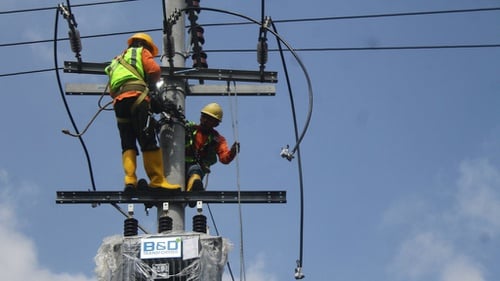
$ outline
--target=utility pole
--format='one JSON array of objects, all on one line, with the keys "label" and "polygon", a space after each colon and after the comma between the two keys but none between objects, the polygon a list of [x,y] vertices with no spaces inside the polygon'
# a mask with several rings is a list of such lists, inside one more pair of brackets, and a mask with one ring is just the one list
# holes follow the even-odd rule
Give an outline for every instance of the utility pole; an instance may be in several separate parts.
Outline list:
[{"label": "utility pole", "polygon": [[[165,174],[172,183],[181,185],[183,192],[185,189],[185,166],[184,162],[185,158],[185,127],[177,122],[172,122],[162,126],[160,133],[160,145],[162,149],[165,170]],[[185,17],[181,16],[176,20],[176,24],[164,23],[165,28],[168,24],[169,31],[165,36],[163,42],[163,54],[169,52],[166,36],[171,32],[171,38],[174,44],[172,52],[174,56],[172,58],[174,67],[185,67],[185,58],[181,53],[173,51],[176,50],[183,52],[185,49]],[[185,111],[186,83],[184,78],[172,77],[165,81],[167,90],[163,98],[172,101],[178,109]],[[170,204],[169,214],[173,221],[173,230],[185,231],[185,205],[181,203]],[[186,4],[185,0],[164,0],[165,14],[167,17],[185,8]],[[169,65],[167,56],[162,56],[162,63],[164,67]],[[158,218],[160,218],[162,210],[157,205]]]},{"label": "utility pole", "polygon": [[[277,72],[264,71],[261,62],[261,69],[256,71],[227,69],[212,69],[201,59],[207,59],[201,55],[196,37],[192,52],[193,67],[185,68],[186,57],[190,53],[185,45],[186,26],[185,17],[189,14],[191,42],[196,32],[203,32],[200,26],[194,24],[198,14],[194,13],[198,0],[163,0],[164,26],[163,49],[161,61],[161,75],[164,85],[160,92],[162,101],[166,101],[175,108],[174,118],[167,118],[169,122],[162,122],[159,139],[163,154],[164,172],[169,182],[181,185],[181,191],[158,190],[142,192],[135,197],[120,191],[57,191],[56,204],[111,204],[120,210],[117,204],[129,203],[129,210],[124,223],[124,236],[114,240],[109,240],[101,246],[103,259],[113,260],[121,266],[117,268],[104,268],[105,280],[118,281],[156,280],[185,280],[189,276],[189,280],[218,281],[222,279],[223,266],[228,253],[223,251],[224,238],[206,235],[206,217],[202,215],[202,203],[240,204],[245,203],[286,203],[286,191],[185,191],[185,138],[184,117],[186,96],[202,96],[225,95],[237,92],[235,87],[231,87],[229,82],[255,82],[260,84],[242,85],[238,88],[238,94],[259,96],[275,94],[274,88],[263,83],[277,83]],[[138,222],[133,216],[133,204],[143,204],[157,207],[158,234],[138,235]],[[69,73],[103,74],[107,63],[78,62],[64,62],[64,72]],[[66,95],[101,95],[106,87],[102,85],[66,85]],[[197,203],[198,215],[193,217],[193,232],[185,231],[185,205],[193,202]],[[228,83],[226,85],[204,85],[204,80],[209,80]],[[190,79],[199,81],[201,85],[188,85]]]}]

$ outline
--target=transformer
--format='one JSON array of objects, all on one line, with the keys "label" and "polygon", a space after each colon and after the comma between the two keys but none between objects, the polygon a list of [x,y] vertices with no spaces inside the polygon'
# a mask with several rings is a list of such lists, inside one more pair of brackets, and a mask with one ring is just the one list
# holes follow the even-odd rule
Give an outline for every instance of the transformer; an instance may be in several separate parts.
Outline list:
[{"label": "transformer", "polygon": [[203,233],[193,232],[182,232],[176,233],[168,233],[131,236],[127,237],[119,235],[110,236],[104,239],[95,258],[96,267],[95,271],[98,281],[209,281],[221,281],[228,254],[233,245],[226,239],[218,236],[211,236]]}]

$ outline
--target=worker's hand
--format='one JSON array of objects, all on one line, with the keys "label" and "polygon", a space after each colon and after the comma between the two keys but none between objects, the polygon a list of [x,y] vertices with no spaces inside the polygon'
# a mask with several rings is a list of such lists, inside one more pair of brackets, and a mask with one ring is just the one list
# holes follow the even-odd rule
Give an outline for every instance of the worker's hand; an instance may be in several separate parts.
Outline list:
[{"label": "worker's hand", "polygon": [[235,155],[240,152],[240,143],[238,142],[234,142],[232,146],[231,147],[231,154],[234,155]]}]

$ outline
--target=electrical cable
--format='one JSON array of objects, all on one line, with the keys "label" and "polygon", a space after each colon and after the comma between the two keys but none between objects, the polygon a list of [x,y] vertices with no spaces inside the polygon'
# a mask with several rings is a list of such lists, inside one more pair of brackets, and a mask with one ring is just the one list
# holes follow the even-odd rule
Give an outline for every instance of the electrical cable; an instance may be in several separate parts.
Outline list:
[{"label": "electrical cable", "polygon": [[[300,202],[300,210],[299,239],[299,258],[297,261],[297,267],[295,271],[295,279],[301,279],[305,277],[302,272],[303,262],[303,243],[304,237],[303,233],[304,227],[304,194],[302,164],[300,150],[300,146],[298,146],[297,151],[297,158],[299,178]],[[291,84],[287,66],[285,58],[284,53],[280,51],[280,56],[282,63],[285,75],[286,83],[288,90],[292,112],[293,121],[295,137],[298,143],[298,128],[296,115],[295,110],[295,106]],[[278,33],[276,26],[272,21],[272,26],[274,31]],[[282,50],[281,44],[279,40],[277,40],[278,49]]]},{"label": "electrical cable", "polygon": [[[295,113],[293,113],[294,117],[294,122],[296,139],[297,143],[295,147],[294,147],[292,151],[292,156],[296,151],[300,160],[300,145],[300,144],[307,130],[309,123],[312,111],[312,89],[313,88],[309,87],[310,97],[309,95],[310,101],[310,106],[306,123],[301,135],[299,137],[298,130],[296,120]],[[280,38],[276,31],[275,35],[277,38],[278,44],[281,46],[280,41],[287,46],[293,54],[295,50],[291,48],[287,43]],[[307,80],[310,81],[309,77],[302,64],[299,59],[299,64],[303,67]],[[291,96],[292,109],[293,107],[294,109],[293,102],[294,104],[292,94]],[[302,251],[300,257],[300,265],[302,265]],[[203,8],[210,10],[217,10],[215,9]],[[294,54],[294,55],[298,61],[298,57]],[[299,167],[301,167],[300,161],[299,159]],[[280,50],[280,54],[282,55],[282,50]],[[302,195],[302,189],[301,191],[301,197]],[[301,237],[302,235],[302,229],[301,231]],[[301,206],[302,204],[304,202],[301,202]],[[57,66],[56,70],[57,71]],[[62,91],[61,87],[60,88]],[[302,227],[302,222],[301,225]],[[291,94],[291,90],[290,93]]]},{"label": "electrical cable", "polygon": [[[60,94],[64,104],[68,116],[76,134],[79,134],[78,128],[73,117],[68,104],[65,97],[58,69],[57,48],[57,35],[58,27],[59,11],[57,8],[56,13],[54,33],[54,62],[55,68],[54,66],[58,86]],[[82,137],[78,137],[78,138],[82,147],[84,151],[85,156],[87,160],[87,164],[91,183],[93,191],[96,191],[95,182],[92,167],[92,165],[87,147]]]},{"label": "electrical cable", "polygon": [[[24,9],[18,10],[4,11],[0,11],[0,15],[7,14],[23,13],[28,12],[34,12],[50,10],[55,9],[57,10],[57,8],[51,7],[41,7],[43,8],[38,8]],[[117,0],[115,1],[106,1],[93,3],[81,4],[71,5],[74,7],[92,6],[101,5],[114,4],[116,3],[127,2],[142,1],[140,0]]]},{"label": "electrical cable", "polygon": [[[294,153],[298,151],[300,143],[301,143],[309,126],[312,114],[313,104],[313,94],[311,80],[307,71],[303,63],[294,50],[278,33],[268,27],[264,28],[274,35],[277,41],[283,43],[293,55],[300,66],[304,74],[308,87],[308,96],[309,98],[308,111],[305,124],[301,134],[300,135],[296,134],[296,144],[291,153],[286,148],[286,151],[282,149],[281,156],[291,161]],[[303,220],[304,218],[303,214],[304,210],[303,195],[303,184],[301,181],[300,188],[301,208],[300,237],[300,246],[299,244],[300,251],[299,258],[297,261],[297,265],[294,275],[296,279],[301,279],[305,277],[302,272],[303,258]],[[219,12],[241,17],[260,25],[259,22],[249,17],[234,12],[210,8],[201,8],[204,10]],[[303,170],[301,164],[299,166],[299,171]]]},{"label": "electrical cable", "polygon": [[[397,46],[389,47],[391,46],[383,47],[342,47],[334,48],[336,47],[314,48],[297,48],[293,50],[296,52],[318,52],[341,51],[372,51],[395,50],[411,50],[434,49],[465,49],[488,48],[499,48],[500,44],[471,44],[467,45],[456,45],[426,46]],[[55,70],[55,68],[47,68],[36,70],[26,71],[0,74],[0,78],[4,77],[22,75],[39,73],[44,72],[50,72]],[[228,49],[210,50],[208,49],[204,51],[207,53],[242,53],[255,52],[255,49]],[[268,49],[268,52],[279,52],[279,49]],[[64,68],[57,68],[60,70]],[[286,52],[288,50],[283,50]]]},{"label": "electrical cable", "polygon": [[86,126],[82,132],[72,133],[67,129],[63,129],[62,132],[63,133],[70,136],[74,137],[78,137],[83,136],[95,120],[100,113],[105,110],[107,110],[107,106],[108,106],[114,102],[112,100],[105,105],[104,106],[99,108],[99,109],[93,116]]},{"label": "electrical cable", "polygon": [[[275,23],[294,23],[301,22],[324,21],[341,20],[374,18],[393,17],[411,16],[430,15],[442,14],[461,13],[470,13],[483,12],[500,11],[500,7],[492,7],[490,8],[478,8],[468,9],[446,10],[435,11],[413,12],[390,13],[380,14],[358,15],[347,16],[325,17],[308,18],[294,19],[290,19],[274,20]],[[225,22],[227,23],[222,23],[204,24],[204,26],[210,27],[219,26],[225,26],[244,25],[253,24],[249,22]]]},{"label": "electrical cable", "polygon": [[[309,126],[311,118],[312,113],[313,101],[313,94],[311,80],[305,66],[294,49],[290,46],[288,42],[284,40],[281,36],[272,30],[268,27],[265,27],[267,31],[272,33],[279,41],[285,45],[294,57],[302,70],[306,80],[308,87],[308,93],[309,99],[308,110],[304,127],[294,148],[289,152],[288,148],[282,149],[281,153],[282,157],[292,160],[293,156],[297,149],[297,147],[302,141]],[[228,14],[243,18],[256,24],[260,25],[260,23],[254,19],[250,17],[234,12],[219,9],[202,7],[198,7],[198,9]],[[181,10],[188,10],[192,8],[186,8]]]},{"label": "electrical cable", "polygon": [[[212,223],[215,229],[216,235],[219,236],[220,236],[220,234],[211,209],[210,204],[206,203]],[[226,262],[231,278],[232,281],[236,281],[235,280],[231,266],[229,261]],[[204,183],[205,189],[205,190],[208,189],[208,182],[209,174],[207,174],[205,180],[205,185]]]},{"label": "electrical cable", "polygon": [[[56,9],[56,13],[54,31],[54,44],[53,48],[54,52],[54,61],[56,78],[60,94],[62,99],[68,116],[76,134],[80,134],[80,133],[72,115],[71,111],[65,97],[59,72],[58,64],[57,45],[58,40],[57,40],[59,16],[59,11],[60,10]],[[78,138],[83,149],[86,159],[91,183],[93,191],[96,191],[95,179],[94,178],[92,166],[89,153],[85,143],[81,135]],[[112,203],[112,206],[126,217],[129,215],[119,207],[116,203]],[[143,232],[147,234],[147,230],[140,225],[137,225]],[[68,0],[68,5],[70,1]]]},{"label": "electrical cable", "polygon": [[[374,18],[405,16],[427,15],[456,13],[469,13],[476,12],[499,11],[500,7],[494,7],[490,8],[481,8],[454,10],[428,11],[426,12],[411,12],[376,14],[367,15],[328,17],[296,19],[278,20],[274,20],[275,23],[287,23],[300,22],[323,21],[351,19]],[[350,51],[390,50],[438,49],[467,48],[499,48],[500,44],[466,44],[462,45],[442,45],[406,46],[369,47],[346,47],[334,48],[330,47],[322,48],[296,48],[295,52]],[[0,47],[4,47],[35,44],[52,42],[53,39],[42,40],[8,43],[0,44]],[[52,71],[55,69],[41,69],[37,70],[0,74],[0,77],[14,76],[28,74]],[[112,36],[141,32],[145,30],[111,33],[97,35],[83,36],[80,38],[92,38]],[[205,50],[206,53],[227,52],[253,52],[253,49],[233,49],[229,50]],[[74,5],[72,6],[90,6],[104,4],[110,4],[131,1],[112,1],[108,2]],[[37,9],[33,9],[13,11],[0,12],[2,14],[20,12],[29,12],[41,10],[53,9],[55,8],[41,8]],[[236,25],[243,23],[220,23],[216,24],[204,24],[204,26],[213,26]],[[158,31],[162,29],[149,29],[145,32]],[[70,38],[63,38],[57,40],[70,40]],[[275,52],[280,50],[273,49],[269,52]],[[245,21],[243,24],[253,24]]]},{"label": "electrical cable", "polygon": [[[451,49],[466,49],[489,48],[500,48],[500,44],[469,44],[467,45],[459,45],[415,46],[371,47],[344,47],[306,48],[295,48],[294,51],[297,52],[318,52],[341,51],[373,51],[396,50],[408,50]],[[35,70],[0,74],[0,78],[4,77],[22,75],[39,73],[44,72],[50,72],[56,70],[53,68],[47,68],[43,69]],[[203,50],[207,53],[244,53],[255,52],[255,49],[224,49],[212,50],[206,49],[208,50]],[[268,49],[268,52],[279,52],[279,49]],[[283,50],[284,52],[288,52],[288,50]],[[64,68],[59,68],[60,70]]]},{"label": "electrical cable", "polygon": [[70,136],[74,137],[78,137],[83,136],[90,127],[97,117],[102,111],[110,111],[114,109],[106,108],[113,103],[113,100],[110,101],[103,106],[101,105],[102,99],[103,99],[105,94],[108,89],[109,84],[106,84],[106,86],[101,95],[98,101],[98,110],[87,124],[82,132],[78,133],[72,133],[67,129],[63,129],[62,132],[63,133]]},{"label": "electrical cable", "polygon": [[[473,9],[451,10],[432,11],[422,12],[412,12],[392,13],[348,16],[328,17],[294,19],[274,20],[275,23],[295,23],[302,22],[325,21],[353,19],[378,18],[389,17],[413,16],[424,15],[446,14],[451,13],[470,13],[494,11],[500,11],[500,7],[493,7],[491,8],[477,8]],[[129,34],[143,31],[148,32],[161,31],[161,29],[148,29],[144,30],[138,30],[134,31],[120,32],[86,36],[80,38],[93,38]],[[0,47],[13,46],[52,42],[52,39],[45,39],[47,40],[25,41],[27,42],[8,43],[0,44]],[[235,23],[224,23],[202,24],[207,27],[243,25],[252,24],[254,22],[250,22]],[[101,3],[97,3],[95,4],[87,4],[90,5],[96,5]],[[68,40],[67,38],[59,39],[60,40]],[[72,5],[75,7],[84,5]],[[113,1],[117,3],[122,1]],[[130,0],[126,1],[124,2],[129,2]]]},{"label": "electrical cable", "polygon": [[[239,229],[240,227],[240,280],[246,281],[246,274],[244,253],[243,222],[242,210],[241,197],[240,170],[239,161],[239,152],[238,150],[235,157],[236,167],[236,179],[238,199]],[[233,81],[234,85],[234,102],[231,98],[230,81],[227,81],[227,92],[229,99],[230,109],[232,122],[233,136],[235,143],[239,143],[238,126],[238,122],[237,115],[238,111],[237,106],[237,98],[236,83],[237,82]]]}]

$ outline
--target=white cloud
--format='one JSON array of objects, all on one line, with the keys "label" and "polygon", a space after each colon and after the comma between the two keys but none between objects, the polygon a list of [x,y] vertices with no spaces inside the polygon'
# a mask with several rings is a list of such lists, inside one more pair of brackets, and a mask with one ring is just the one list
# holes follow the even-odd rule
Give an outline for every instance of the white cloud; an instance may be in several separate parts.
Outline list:
[{"label": "white cloud", "polygon": [[397,255],[391,267],[391,271],[397,275],[404,277],[408,277],[412,280],[419,280],[434,275],[443,267],[453,254],[453,249],[451,245],[434,233],[428,232],[423,233],[419,233],[403,242]]},{"label": "white cloud", "polygon": [[[451,205],[441,200],[435,201],[429,198],[420,199],[419,203],[408,206],[404,204],[396,204],[386,212],[386,216],[383,221],[384,225],[393,224],[408,227],[408,235],[400,244],[398,250],[388,268],[389,272],[399,280],[428,280],[451,281],[484,281],[488,270],[462,243],[468,243],[478,235],[466,235],[470,233],[485,233],[496,236],[500,235],[500,219],[498,215],[500,211],[500,171],[484,159],[469,161],[463,161],[460,166],[457,185],[452,188]],[[420,211],[424,216],[417,216],[415,211]],[[438,208],[432,208],[432,204],[440,204]],[[408,220],[406,224],[402,221],[405,216]]]},{"label": "white cloud", "polygon": [[467,257],[459,256],[448,262],[445,266],[442,271],[442,275],[441,280],[444,281],[483,281],[485,280],[482,273],[480,269],[481,267],[477,264],[471,261]]},{"label": "white cloud", "polygon": [[500,204],[499,190],[500,184],[500,172],[485,159],[472,161],[464,161],[460,167],[460,178],[458,182],[458,187],[457,200],[458,210],[463,217],[471,221],[475,221],[481,227],[485,228],[499,235],[500,231]]},{"label": "white cloud", "polygon": [[[249,266],[245,266],[245,281],[259,281],[263,280],[270,281],[275,281],[279,279],[273,274],[265,270],[270,268],[265,265],[268,264],[266,257],[261,253],[257,258],[257,259],[251,262]],[[229,274],[228,270],[225,270],[222,280],[225,281],[230,281],[232,280]],[[236,271],[233,263],[232,267],[235,280],[240,281],[239,275]],[[239,264],[238,267],[239,270]]]},{"label": "white cloud", "polygon": [[[15,213],[15,204],[8,200],[13,198],[9,196],[1,196],[0,205],[0,249],[2,249],[2,255],[0,255],[0,280],[19,281],[29,280],[46,281],[92,281],[96,279],[86,277],[82,274],[72,275],[64,273],[54,273],[47,269],[40,266],[38,262],[36,248],[32,240],[18,229],[18,220]],[[2,195],[10,194],[11,186],[14,185],[10,183],[8,173],[4,170],[0,170],[0,188]]]}]

